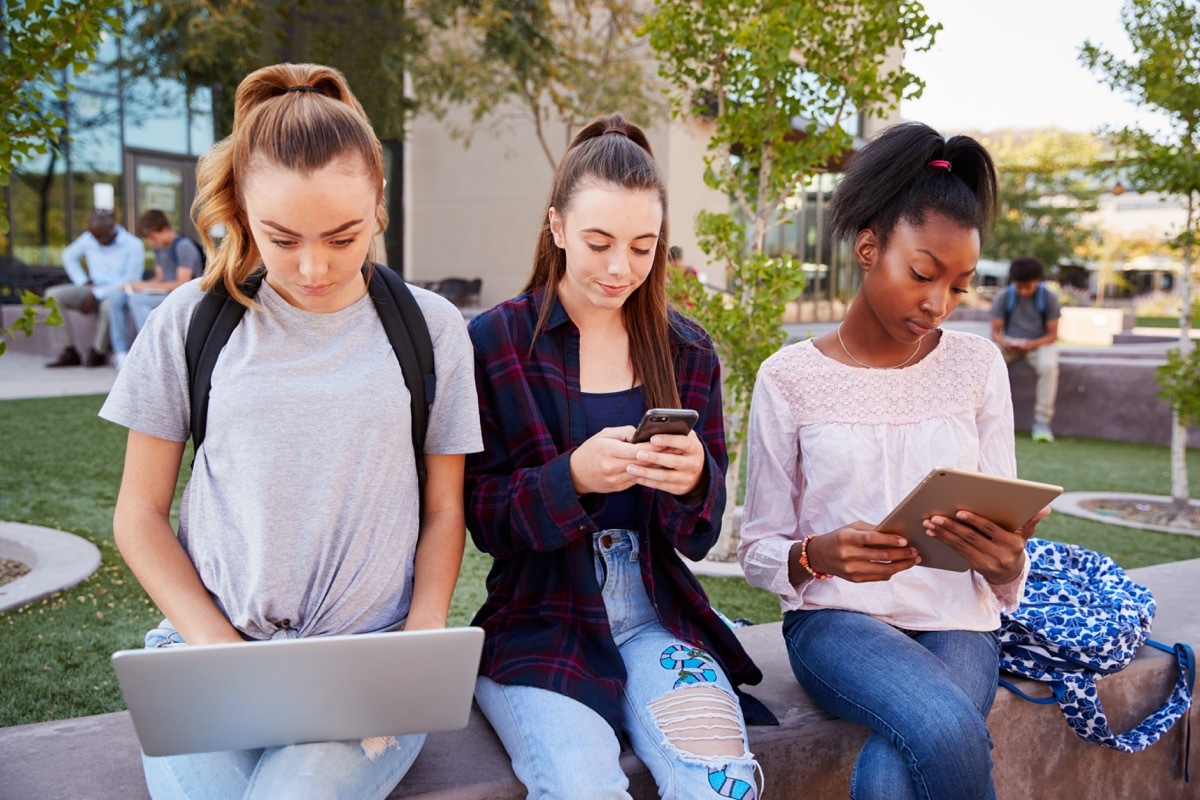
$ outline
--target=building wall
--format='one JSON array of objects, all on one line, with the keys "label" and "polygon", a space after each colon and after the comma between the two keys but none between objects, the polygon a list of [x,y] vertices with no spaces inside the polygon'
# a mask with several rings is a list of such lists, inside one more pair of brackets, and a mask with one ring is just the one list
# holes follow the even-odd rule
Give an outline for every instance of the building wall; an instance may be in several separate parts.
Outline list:
[{"label": "building wall", "polygon": [[1144,193],[1126,191],[1118,196],[1108,192],[1099,198],[1097,211],[1087,219],[1105,233],[1128,237],[1133,236],[1144,236],[1151,239],[1165,239],[1182,231],[1186,218],[1185,200],[1180,197],[1150,192]]},{"label": "building wall", "polygon": [[[537,140],[532,123],[514,114],[508,123],[477,126],[469,145],[448,135],[449,126],[426,116],[416,119],[406,152],[406,278],[412,281],[430,281],[447,277],[482,278],[480,305],[488,308],[520,291],[531,269],[533,249],[553,174]],[[723,197],[703,184],[703,156],[707,141],[704,123],[671,122],[645,128],[667,182],[671,242],[684,248],[686,261],[713,278],[716,270],[707,270],[694,234],[694,218],[701,209],[720,210],[726,206]],[[567,147],[563,126],[549,126],[557,159]],[[451,123],[466,126],[466,112],[459,110]]]}]

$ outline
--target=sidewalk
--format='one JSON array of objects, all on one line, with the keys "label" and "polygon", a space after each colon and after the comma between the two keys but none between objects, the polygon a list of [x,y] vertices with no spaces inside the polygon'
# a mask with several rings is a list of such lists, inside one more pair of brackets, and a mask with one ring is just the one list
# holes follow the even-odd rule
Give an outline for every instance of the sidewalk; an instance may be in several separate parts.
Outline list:
[{"label": "sidewalk", "polygon": [[0,400],[24,398],[38,398],[107,393],[111,389],[117,374],[115,367],[109,366],[95,368],[75,367],[49,369],[44,366],[51,359],[41,355],[16,352],[11,349],[0,358]]}]

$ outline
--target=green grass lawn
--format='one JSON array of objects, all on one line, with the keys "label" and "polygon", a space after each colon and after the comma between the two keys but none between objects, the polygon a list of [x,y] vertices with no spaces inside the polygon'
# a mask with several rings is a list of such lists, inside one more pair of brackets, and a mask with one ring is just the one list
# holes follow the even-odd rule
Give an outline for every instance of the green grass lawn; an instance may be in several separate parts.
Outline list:
[{"label": "green grass lawn", "polygon": [[[113,711],[124,707],[108,658],[114,650],[140,647],[144,633],[161,618],[120,558],[112,541],[111,520],[124,457],[125,431],[97,418],[102,396],[0,401],[0,519],[68,530],[98,545],[103,561],[97,573],[74,588],[0,617],[0,727]],[[1167,448],[1064,438],[1052,445],[1035,445],[1019,434],[1017,445],[1021,477],[1061,484],[1071,490],[1126,491],[1165,494],[1169,491]],[[1038,531],[1048,538],[1079,543],[1112,555],[1126,568],[1200,556],[1200,539],[1122,528],[1053,514]],[[765,622],[780,618],[776,598],[737,579],[701,578],[715,606],[729,617]],[[452,624],[465,624],[482,602],[489,560],[469,546],[452,606]],[[1193,497],[1200,493],[1200,452],[1189,459]]]},{"label": "green grass lawn", "polygon": [[[1178,330],[1180,326],[1180,319],[1177,317],[1159,317],[1139,316],[1135,318],[1135,327],[1162,328],[1171,328]],[[1200,321],[1193,321],[1191,328],[1195,329],[1200,326]]]}]

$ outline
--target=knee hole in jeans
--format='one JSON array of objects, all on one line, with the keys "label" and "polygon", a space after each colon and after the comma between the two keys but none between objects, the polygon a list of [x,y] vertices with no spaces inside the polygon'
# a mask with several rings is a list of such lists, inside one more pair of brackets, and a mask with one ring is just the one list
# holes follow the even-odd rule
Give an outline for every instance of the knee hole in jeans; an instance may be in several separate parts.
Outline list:
[{"label": "knee hole in jeans", "polygon": [[689,686],[676,689],[652,701],[648,707],[666,741],[683,752],[702,757],[744,757],[746,753],[739,707],[736,698],[721,689],[710,686]]}]

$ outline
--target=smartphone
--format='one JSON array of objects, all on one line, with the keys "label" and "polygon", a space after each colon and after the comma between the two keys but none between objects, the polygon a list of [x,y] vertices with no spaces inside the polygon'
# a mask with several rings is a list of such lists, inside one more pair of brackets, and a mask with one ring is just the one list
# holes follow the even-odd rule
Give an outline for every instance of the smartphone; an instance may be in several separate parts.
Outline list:
[{"label": "smartphone", "polygon": [[635,431],[631,440],[634,443],[647,442],[654,434],[679,434],[684,435],[691,431],[698,420],[698,411],[689,409],[654,408],[645,412]]}]

